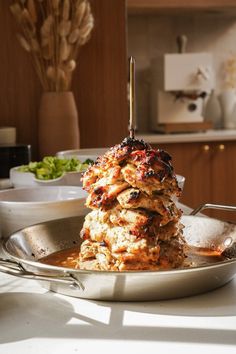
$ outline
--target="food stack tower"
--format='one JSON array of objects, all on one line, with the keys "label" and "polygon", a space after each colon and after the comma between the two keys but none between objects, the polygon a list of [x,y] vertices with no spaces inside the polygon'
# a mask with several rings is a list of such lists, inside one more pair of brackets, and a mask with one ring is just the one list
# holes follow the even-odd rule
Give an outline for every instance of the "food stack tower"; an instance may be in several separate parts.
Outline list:
[{"label": "food stack tower", "polygon": [[82,241],[79,263],[79,269],[85,269],[114,271],[137,270],[156,270],[180,267],[185,257],[184,252],[184,243],[182,235],[182,226],[180,222],[181,212],[176,206],[174,197],[178,197],[181,191],[178,185],[171,162],[171,158],[164,150],[152,149],[150,145],[130,137],[106,152],[104,156],[99,157],[94,165],[90,166],[83,176],[83,187],[89,194],[86,201],[86,206],[92,210],[86,217],[81,233]]}]

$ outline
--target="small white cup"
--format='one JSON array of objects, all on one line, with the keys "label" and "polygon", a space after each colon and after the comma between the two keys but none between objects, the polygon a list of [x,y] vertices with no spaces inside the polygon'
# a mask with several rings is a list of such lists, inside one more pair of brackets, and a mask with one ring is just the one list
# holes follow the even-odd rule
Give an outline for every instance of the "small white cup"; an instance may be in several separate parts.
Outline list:
[{"label": "small white cup", "polygon": [[0,127],[0,144],[15,144],[16,142],[16,128],[14,127]]}]

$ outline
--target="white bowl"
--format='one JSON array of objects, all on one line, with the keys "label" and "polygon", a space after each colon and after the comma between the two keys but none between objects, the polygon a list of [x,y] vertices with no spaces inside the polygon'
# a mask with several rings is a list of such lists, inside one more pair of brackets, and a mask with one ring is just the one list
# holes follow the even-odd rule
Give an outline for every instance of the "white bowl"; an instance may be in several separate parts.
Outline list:
[{"label": "white bowl", "polygon": [[23,172],[19,171],[19,166],[10,169],[10,181],[13,187],[16,188],[30,187],[49,186],[82,186],[81,178],[82,176],[82,172],[68,172],[64,174],[60,177],[55,179],[47,180],[41,180],[37,179],[33,173],[29,172]]},{"label": "white bowl", "polygon": [[45,221],[73,216],[84,215],[86,209],[84,205],[87,194],[81,187],[62,186],[58,187],[56,186],[48,187],[12,189],[0,191],[0,222],[1,236],[6,238],[11,234],[18,230],[31,225]]},{"label": "white bowl", "polygon": [[83,162],[88,159],[90,159],[94,161],[97,157],[102,155],[110,149],[108,148],[93,148],[89,149],[85,149],[71,150],[60,151],[56,153],[56,156],[60,158],[70,158],[75,157],[82,161]]},{"label": "white bowl", "polygon": [[[64,173],[61,177],[55,179],[45,180],[41,180],[37,179],[33,173],[29,172],[23,172],[19,171],[19,166],[11,168],[9,173],[10,177],[10,181],[13,187],[16,188],[30,187],[47,186],[82,186],[81,178],[82,176],[82,172],[68,172]],[[70,150],[59,152],[55,155],[59,158],[63,159],[78,158],[82,163],[89,159],[95,162],[96,158],[108,149],[81,149],[79,150]],[[94,153],[99,151],[102,153]]]}]

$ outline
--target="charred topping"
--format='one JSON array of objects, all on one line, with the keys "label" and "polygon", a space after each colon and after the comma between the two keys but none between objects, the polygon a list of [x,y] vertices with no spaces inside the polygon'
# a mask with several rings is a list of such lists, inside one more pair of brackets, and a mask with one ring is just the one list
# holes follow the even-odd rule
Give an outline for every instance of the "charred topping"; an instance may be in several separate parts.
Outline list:
[{"label": "charred topping", "polygon": [[105,191],[105,187],[100,194],[98,194],[92,193],[91,197],[90,206],[96,208],[102,208],[102,210],[106,210],[110,208],[114,205],[115,201],[115,197],[111,198],[110,195],[109,197]]},{"label": "charred topping", "polygon": [[[83,188],[89,192],[93,191],[91,207],[106,207],[113,205],[115,199],[111,199],[106,190],[105,186],[93,186],[100,178],[99,171],[105,171],[106,174],[111,168],[120,168],[128,163],[135,164],[137,180],[141,181],[147,179],[151,180],[146,182],[152,184],[152,177],[161,183],[167,178],[175,178],[170,155],[163,150],[156,149],[152,149],[150,145],[141,140],[134,139],[130,137],[126,137],[121,143],[116,145],[110,149],[102,156],[97,159],[94,165],[90,166],[84,174],[82,178],[83,182]],[[139,196],[138,192],[131,195],[131,199],[137,199]],[[173,186],[176,189],[175,183]]]},{"label": "charred topping", "polygon": [[161,188],[160,190],[156,190],[152,192],[152,194],[154,197],[157,196],[163,195],[163,191]]},{"label": "charred topping", "polygon": [[145,177],[152,177],[156,175],[154,171],[155,170],[150,170],[145,173]]},{"label": "charred topping", "polygon": [[119,144],[110,149],[109,152],[117,159],[121,162],[128,157],[133,151],[142,150],[147,150],[151,149],[151,146],[143,141],[143,140],[134,139],[130,137],[127,137]]},{"label": "charred topping", "polygon": [[140,150],[146,150],[151,149],[151,146],[143,141],[144,140],[140,140],[129,137],[127,137],[120,143],[122,144],[118,145],[121,149],[125,147],[127,147],[131,150],[129,151]]},{"label": "charred topping", "polygon": [[172,159],[170,155],[165,151],[160,149],[156,150],[158,151],[158,155],[159,155],[161,160],[166,163],[168,163],[172,161]]},{"label": "charred topping", "polygon": [[[121,143],[116,145],[108,150],[105,155],[98,158],[92,166],[88,168],[88,169],[82,177],[82,181],[84,177],[89,176],[90,171],[97,167],[99,168],[106,169],[106,166],[110,165],[111,156],[115,159],[120,166],[123,166],[128,158],[132,158],[134,162],[139,162],[143,165],[150,168],[154,165],[160,165],[160,168],[164,170],[165,175],[170,176],[173,174],[173,168],[171,164],[171,157],[168,153],[163,150],[156,150],[142,140],[134,139],[130,137],[126,137]],[[145,177],[150,177],[153,172],[149,172]],[[162,179],[164,176],[155,176],[157,177]]]},{"label": "charred topping", "polygon": [[100,242],[100,246],[104,247],[108,246],[107,245],[105,241],[101,241],[103,242]]},{"label": "charred topping", "polygon": [[168,153],[163,150],[159,150],[159,149],[156,150],[151,148],[151,146],[150,145],[148,149],[138,149],[134,150],[133,154],[131,155],[135,156],[136,160],[142,160],[144,159],[146,163],[152,164],[156,162],[161,161],[167,164],[169,164],[171,165],[172,158],[171,157]]},{"label": "charred topping", "polygon": [[134,139],[130,137],[126,137],[121,143],[116,145],[112,147],[106,152],[104,156],[98,157],[94,164],[95,165],[105,165],[107,162],[106,154],[111,154],[113,155],[118,159],[122,160],[133,151],[138,150],[147,150],[151,149],[151,146],[143,141],[143,140]]},{"label": "charred topping", "polygon": [[80,232],[80,237],[84,240],[89,239],[90,238],[90,234],[88,229],[82,229]]},{"label": "charred topping", "polygon": [[164,177],[165,179],[166,174],[166,170],[160,170],[157,172],[154,171],[154,170],[150,170],[146,172],[145,171],[144,177],[148,178],[151,177],[156,177],[159,181],[163,181]]},{"label": "charred topping", "polygon": [[147,211],[148,217],[149,222],[151,222],[158,216],[160,215],[158,213],[154,211],[148,210],[145,209],[146,213]]},{"label": "charred topping", "polygon": [[223,251],[221,255],[230,259],[236,257],[236,242],[233,243],[233,244],[228,247]]},{"label": "charred topping", "polygon": [[141,193],[141,191],[139,190],[135,191],[134,191],[130,193],[129,201],[135,200],[138,199]]},{"label": "charred topping", "polygon": [[161,170],[156,173],[158,179],[161,181],[165,178],[165,171],[163,170]]},{"label": "charred topping", "polygon": [[94,194],[98,195],[102,195],[104,192],[105,188],[101,186],[94,188]]},{"label": "charred topping", "polygon": [[[166,153],[162,150],[161,151],[152,149],[146,151],[142,150],[132,152],[131,155],[133,160],[140,163],[144,168],[149,170],[144,172],[145,173],[143,177],[156,177],[160,180],[161,180],[166,176],[172,176],[173,174],[173,168],[171,164],[171,157]],[[156,172],[151,168],[155,166],[158,168],[159,165],[160,169],[160,174]],[[161,158],[163,157],[164,159]]]}]

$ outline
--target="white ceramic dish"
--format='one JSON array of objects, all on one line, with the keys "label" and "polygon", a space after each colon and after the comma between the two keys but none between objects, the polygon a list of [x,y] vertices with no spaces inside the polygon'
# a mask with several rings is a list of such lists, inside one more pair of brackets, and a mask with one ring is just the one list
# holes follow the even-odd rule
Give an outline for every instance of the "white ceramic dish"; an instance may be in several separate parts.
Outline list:
[{"label": "white ceramic dish", "polygon": [[90,149],[86,149],[70,150],[60,151],[56,153],[56,156],[62,158],[70,158],[75,157],[81,160],[81,161],[85,161],[87,159],[96,160],[97,157],[102,155],[110,148],[92,148]]},{"label": "white ceramic dish", "polygon": [[[75,186],[82,186],[81,178],[82,176],[82,172],[68,172],[64,174],[60,177],[55,179],[47,180],[41,180],[37,179],[33,173],[29,172],[23,172],[19,171],[19,166],[10,169],[10,181],[14,188],[32,187],[43,186],[60,186],[64,185]],[[94,149],[92,154],[85,154],[90,149],[84,150],[82,154],[72,153],[75,151],[83,151],[81,150],[70,150],[57,154],[57,157],[63,159],[69,159],[73,157],[78,158],[81,162],[85,162],[88,158],[94,162],[99,155],[94,153]]]},{"label": "white ceramic dish", "polygon": [[49,180],[42,180],[36,179],[34,174],[30,172],[23,172],[19,171],[19,166],[15,167],[10,169],[10,181],[13,187],[16,188],[32,187],[47,186],[82,186],[81,178],[82,176],[82,172],[69,172],[58,178]]},{"label": "white ceramic dish", "polygon": [[47,186],[47,187],[12,189],[0,191],[0,226],[1,234],[4,238],[8,237],[11,233],[30,225],[45,221],[73,216],[83,215],[86,209],[84,205],[87,194],[81,187],[57,186]]}]

